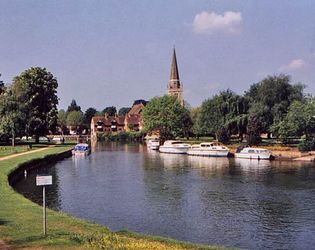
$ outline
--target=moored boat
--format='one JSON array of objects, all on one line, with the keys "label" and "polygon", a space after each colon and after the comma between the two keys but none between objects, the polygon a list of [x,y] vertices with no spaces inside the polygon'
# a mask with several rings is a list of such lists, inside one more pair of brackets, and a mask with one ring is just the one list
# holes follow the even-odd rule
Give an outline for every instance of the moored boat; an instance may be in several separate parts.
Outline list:
[{"label": "moored boat", "polygon": [[181,154],[187,154],[188,149],[191,147],[190,145],[185,143],[181,141],[173,140],[168,140],[164,142],[164,144],[159,147],[159,151],[162,153],[166,153]]},{"label": "moored boat", "polygon": [[80,155],[85,156],[89,154],[90,154],[90,148],[88,144],[84,143],[79,143],[81,144],[77,144],[72,151],[72,154],[75,155]]},{"label": "moored boat", "polygon": [[159,149],[160,143],[158,138],[151,138],[153,139],[149,139],[147,144],[148,148],[153,150],[157,150]]},{"label": "moored boat", "polygon": [[246,147],[240,150],[239,150],[235,153],[235,157],[238,158],[256,159],[261,160],[269,160],[271,157],[271,151],[268,150],[263,148],[256,148]]},{"label": "moored boat", "polygon": [[205,156],[225,157],[228,155],[229,151],[229,149],[225,146],[215,142],[203,142],[203,143],[192,145],[190,149],[189,149],[187,153],[188,155]]}]

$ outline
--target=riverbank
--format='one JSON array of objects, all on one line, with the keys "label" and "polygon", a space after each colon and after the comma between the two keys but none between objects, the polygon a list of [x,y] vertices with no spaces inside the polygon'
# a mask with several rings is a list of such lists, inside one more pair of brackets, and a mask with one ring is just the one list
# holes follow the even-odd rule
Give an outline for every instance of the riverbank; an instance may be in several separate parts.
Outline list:
[{"label": "riverbank", "polygon": [[[300,161],[315,162],[315,151],[301,152],[299,151],[297,147],[289,146],[285,146],[278,144],[272,143],[268,142],[270,143],[264,143],[258,147],[264,148],[270,150],[274,159],[274,160],[285,161]],[[199,140],[191,139],[187,140],[185,139],[180,139],[190,144],[198,144],[205,141],[209,141],[209,142],[213,141],[213,138],[204,138],[206,139]],[[232,143],[226,145],[230,150],[231,156],[233,157],[237,149],[240,145],[239,143]]]},{"label": "riverbank", "polygon": [[78,249],[90,247],[96,249],[100,248],[111,249],[222,249],[222,248],[199,245],[181,242],[159,237],[141,235],[124,231],[114,233],[100,225],[78,219],[66,214],[48,209],[47,212],[48,234],[46,238],[42,234],[42,208],[38,205],[25,198],[21,195],[15,192],[8,182],[8,176],[21,165],[35,160],[38,164],[40,158],[43,162],[48,159],[52,160],[53,155],[57,156],[70,150],[70,146],[62,145],[58,145],[43,150],[10,158],[0,162],[0,239],[13,248],[32,248],[59,249]]}]

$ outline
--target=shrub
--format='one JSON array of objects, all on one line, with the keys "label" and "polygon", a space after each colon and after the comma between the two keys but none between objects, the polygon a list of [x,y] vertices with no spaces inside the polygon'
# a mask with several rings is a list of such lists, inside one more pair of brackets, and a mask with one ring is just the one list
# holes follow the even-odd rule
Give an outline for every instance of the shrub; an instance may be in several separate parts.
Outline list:
[{"label": "shrub", "polygon": [[304,140],[298,144],[298,147],[299,151],[303,152],[308,151],[315,150],[315,138],[310,139]]}]

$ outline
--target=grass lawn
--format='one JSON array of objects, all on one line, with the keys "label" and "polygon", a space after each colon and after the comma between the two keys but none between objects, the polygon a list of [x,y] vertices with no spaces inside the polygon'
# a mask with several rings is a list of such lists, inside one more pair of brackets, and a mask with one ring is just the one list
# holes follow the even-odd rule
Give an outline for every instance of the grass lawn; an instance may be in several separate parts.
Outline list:
[{"label": "grass lawn", "polygon": [[107,249],[170,249],[222,249],[222,248],[197,245],[175,241],[164,238],[141,235],[132,233],[125,231],[115,233],[102,226],[75,218],[66,214],[47,209],[48,234],[45,238],[42,234],[42,207],[30,201],[14,191],[8,183],[8,174],[20,164],[34,159],[43,158],[48,155],[57,154],[70,149],[70,145],[57,145],[59,146],[47,148],[46,150],[12,158],[7,160],[0,161],[0,239],[3,239],[7,245],[19,248],[31,248],[42,247],[46,249],[80,249],[84,248],[100,249],[98,248]]},{"label": "grass lawn", "polygon": [[49,145],[53,145],[51,144],[41,143],[37,144],[33,143],[35,144],[19,144],[14,147],[13,147],[10,145],[0,146],[0,158],[3,157],[15,154],[24,152],[41,148],[47,147]]},{"label": "grass lawn", "polygon": [[9,146],[0,146],[0,157],[2,157],[7,156],[12,154],[24,152],[29,150],[29,146],[27,145],[20,145],[15,147]]}]

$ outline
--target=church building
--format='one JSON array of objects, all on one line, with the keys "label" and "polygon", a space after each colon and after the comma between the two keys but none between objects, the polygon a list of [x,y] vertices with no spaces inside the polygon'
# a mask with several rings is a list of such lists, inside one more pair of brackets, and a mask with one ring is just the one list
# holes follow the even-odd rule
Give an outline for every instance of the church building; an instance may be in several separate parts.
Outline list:
[{"label": "church building", "polygon": [[169,83],[167,89],[167,94],[171,96],[175,96],[181,104],[183,106],[184,106],[183,93],[183,87],[180,81],[178,69],[176,54],[175,48],[174,47],[173,54],[171,67],[171,71]]}]

